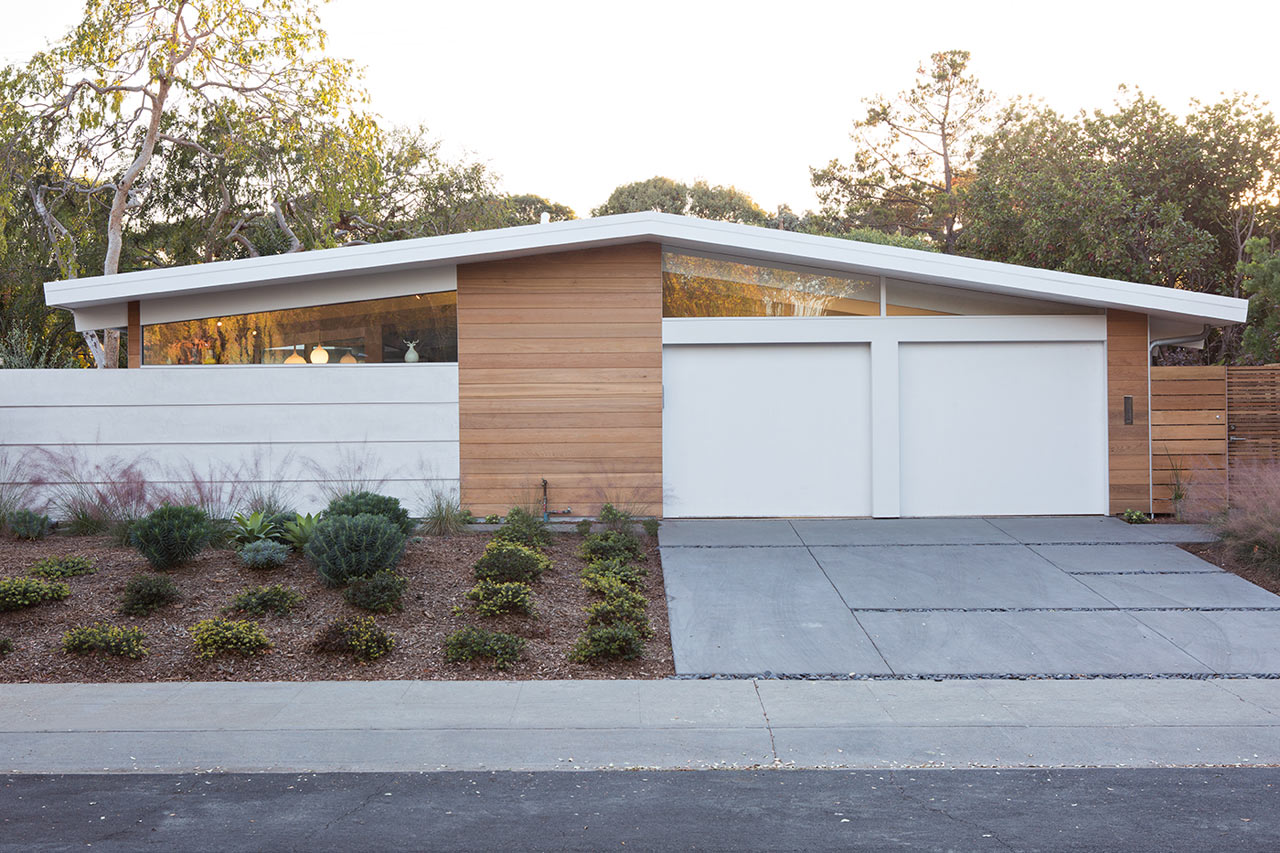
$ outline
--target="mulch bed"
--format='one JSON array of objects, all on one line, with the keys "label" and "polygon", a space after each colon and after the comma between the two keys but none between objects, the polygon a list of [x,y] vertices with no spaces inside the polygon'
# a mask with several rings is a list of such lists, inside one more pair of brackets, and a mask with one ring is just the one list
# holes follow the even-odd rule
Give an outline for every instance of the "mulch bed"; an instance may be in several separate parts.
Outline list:
[{"label": "mulch bed", "polygon": [[[464,595],[475,583],[472,568],[490,534],[469,532],[447,537],[422,537],[410,542],[397,571],[409,580],[402,613],[375,614],[376,621],[395,635],[396,647],[387,657],[362,665],[346,655],[320,653],[309,647],[320,630],[335,618],[369,614],[344,602],[341,590],[326,587],[302,557],[293,554],[279,570],[246,570],[233,550],[208,550],[191,563],[169,573],[183,597],[146,618],[121,616],[115,609],[129,577],[151,569],[134,549],[118,546],[109,538],[55,535],[38,542],[0,540],[0,578],[22,574],[39,558],[54,555],[80,555],[94,560],[96,574],[63,579],[72,591],[67,599],[17,611],[0,612],[0,637],[11,637],[17,650],[0,659],[0,682],[296,681],[418,679],[442,680],[657,679],[674,674],[663,578],[656,540],[643,537],[650,619],[654,632],[641,659],[590,665],[571,663],[566,656],[584,627],[584,608],[594,600],[579,581],[581,535],[557,532],[546,551],[554,566],[533,585],[538,617],[476,615]],[[257,618],[275,645],[267,654],[250,658],[224,654],[208,662],[196,657],[188,628],[201,619],[216,617],[236,593],[250,586],[281,584],[300,590],[305,599],[288,615]],[[444,660],[443,646],[448,634],[469,625],[516,634],[528,640],[521,660],[508,671],[494,671],[488,661],[454,665]],[[99,621],[140,627],[147,633],[149,655],[140,660],[67,654],[61,650],[61,634],[73,626]]]},{"label": "mulch bed", "polygon": [[1280,595],[1280,572],[1261,565],[1255,561],[1238,557],[1223,542],[1182,544],[1183,549],[1215,565],[1273,593]]}]

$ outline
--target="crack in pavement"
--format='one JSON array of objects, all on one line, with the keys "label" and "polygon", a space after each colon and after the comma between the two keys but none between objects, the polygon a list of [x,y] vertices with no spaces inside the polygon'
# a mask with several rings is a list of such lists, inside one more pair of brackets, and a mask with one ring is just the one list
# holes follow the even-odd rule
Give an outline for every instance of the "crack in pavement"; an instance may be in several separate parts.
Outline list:
[{"label": "crack in pavement", "polygon": [[773,729],[759,689],[758,680],[752,679],[753,686],[761,709],[770,741],[771,752],[773,757],[773,761],[775,765],[780,763],[780,759],[777,752],[775,739]]}]

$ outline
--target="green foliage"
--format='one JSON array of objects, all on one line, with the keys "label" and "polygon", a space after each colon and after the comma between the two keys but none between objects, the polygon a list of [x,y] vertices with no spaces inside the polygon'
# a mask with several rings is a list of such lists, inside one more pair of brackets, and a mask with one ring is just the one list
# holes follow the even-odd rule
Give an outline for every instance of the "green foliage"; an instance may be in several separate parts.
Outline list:
[{"label": "green foliage", "polygon": [[1243,348],[1246,355],[1257,363],[1274,363],[1280,360],[1280,252],[1261,237],[1253,237],[1245,243],[1246,260],[1237,265],[1244,289],[1249,296],[1249,324],[1243,335]]},{"label": "green foliage", "polygon": [[34,540],[39,540],[44,538],[52,527],[52,523],[48,516],[26,509],[19,509],[10,513],[5,521],[11,535],[17,539]]},{"label": "green foliage", "polygon": [[615,188],[605,203],[592,211],[592,216],[599,216],[649,211],[696,216],[700,218],[756,225],[766,225],[769,216],[747,194],[731,186],[710,185],[702,180],[690,185],[657,175],[650,179],[622,185]]},{"label": "green foliage", "polygon": [[642,588],[647,571],[642,567],[634,565],[624,558],[613,558],[593,561],[581,570],[581,576],[586,587],[592,591],[602,595],[606,594],[607,582],[615,582],[637,590]]},{"label": "green foliage", "polygon": [[399,527],[383,515],[360,514],[355,516],[341,515],[327,515],[317,524],[305,549],[306,556],[325,582],[332,586],[342,586],[357,578],[368,577],[381,570],[394,568],[404,551],[406,537]]},{"label": "green foliage", "polygon": [[290,551],[289,546],[272,539],[259,539],[243,546],[239,552],[239,556],[244,566],[251,569],[271,569],[281,567],[286,561]]},{"label": "green foliage", "polygon": [[303,600],[303,595],[296,590],[282,585],[250,587],[237,594],[222,612],[227,615],[238,613],[254,616],[261,616],[271,613],[282,616],[286,615]]},{"label": "green foliage", "polygon": [[77,626],[64,633],[62,640],[62,647],[66,652],[79,654],[100,653],[124,657],[135,660],[140,659],[148,654],[145,632],[140,628],[119,626],[107,623],[97,622],[90,625]]},{"label": "green foliage", "polygon": [[266,540],[274,540],[282,535],[283,531],[274,520],[261,511],[256,511],[246,515],[238,513],[232,518],[232,541],[241,546]]},{"label": "green foliage", "polygon": [[190,628],[197,656],[205,660],[212,659],[221,653],[232,653],[244,656],[249,656],[264,653],[272,647],[272,643],[260,625],[252,621],[214,618],[202,620]]},{"label": "green foliage", "polygon": [[614,559],[633,560],[641,560],[645,558],[638,539],[632,533],[612,530],[597,534],[591,534],[585,537],[580,552],[581,556],[589,562]]},{"label": "green foliage", "polygon": [[281,526],[281,539],[295,550],[302,551],[309,541],[319,520],[317,515],[295,513],[293,519],[284,521]]},{"label": "green foliage", "polygon": [[1143,524],[1148,523],[1152,520],[1147,514],[1141,511],[1132,509],[1125,509],[1122,515],[1122,519],[1129,524]]},{"label": "green foliage", "polygon": [[487,544],[481,557],[475,565],[475,577],[479,580],[489,580],[503,582],[532,582],[551,567],[551,560],[532,548],[512,541],[504,541],[496,537]]},{"label": "green foliage", "polygon": [[126,584],[119,608],[121,613],[138,617],[143,617],[180,598],[176,584],[168,577],[162,575],[138,574],[129,579]]},{"label": "green foliage", "polygon": [[657,538],[661,522],[656,518],[646,518],[641,523],[642,528],[649,538]]},{"label": "green foliage", "polygon": [[527,583],[517,582],[496,582],[488,580],[481,580],[466,594],[466,598],[474,602],[476,611],[481,615],[493,616],[511,613],[526,615],[534,615],[535,611],[531,587]]},{"label": "green foliage", "polygon": [[510,634],[489,631],[472,626],[468,626],[455,632],[448,637],[444,646],[446,661],[453,663],[487,659],[492,659],[495,670],[509,670],[519,658],[526,642],[523,638]]},{"label": "green foliage", "polygon": [[388,613],[402,609],[401,599],[408,586],[407,579],[392,571],[385,570],[377,572],[369,577],[355,580],[344,591],[344,599],[352,605],[369,611]]},{"label": "green foliage", "polygon": [[371,662],[391,652],[395,644],[394,637],[384,629],[377,625],[373,617],[363,616],[344,619],[338,619],[328,625],[318,636],[313,644],[317,651],[335,653],[348,653],[361,662]]},{"label": "green foliage", "polygon": [[591,604],[586,609],[588,627],[619,625],[631,626],[643,639],[652,636],[652,629],[649,623],[646,611],[647,601],[636,593],[625,595],[612,596]]},{"label": "green foliage", "polygon": [[422,531],[430,535],[442,536],[460,533],[470,521],[470,513],[462,508],[455,494],[437,490],[432,492],[428,502],[422,524]]},{"label": "green foliage", "polygon": [[195,506],[171,506],[165,505],[133,523],[130,530],[130,541],[153,568],[163,571],[183,565],[195,557],[209,542],[213,533],[206,513]]},{"label": "green foliage", "polygon": [[629,512],[617,509],[612,503],[604,503],[601,509],[599,519],[607,531],[612,531],[626,533],[632,532],[634,525],[634,516]]},{"label": "green foliage", "polygon": [[66,599],[70,593],[69,587],[63,583],[55,581],[48,581],[31,577],[11,577],[0,580],[0,611],[9,611],[27,608],[48,602]]},{"label": "green foliage", "polygon": [[625,623],[615,623],[607,625],[595,625],[587,628],[578,639],[569,654],[570,660],[581,663],[592,663],[614,659],[630,660],[638,658],[644,653],[644,639],[634,627]]},{"label": "green foliage", "polygon": [[11,638],[7,637],[0,637],[0,659],[16,650],[15,644]]},{"label": "green foliage", "polygon": [[529,548],[537,549],[549,544],[551,540],[551,535],[546,522],[536,515],[518,507],[513,507],[505,518],[503,525],[494,535],[494,539],[521,544]]},{"label": "green foliage", "polygon": [[410,517],[408,511],[401,506],[397,498],[379,495],[366,491],[360,491],[346,494],[333,499],[323,514],[324,519],[339,516],[352,517],[367,514],[383,516],[394,525],[407,537],[416,525]]},{"label": "green foliage", "polygon": [[486,524],[500,524],[502,521],[502,517],[495,512],[484,517],[483,521]]},{"label": "green foliage", "polygon": [[20,320],[12,323],[0,337],[0,369],[62,369],[76,367],[75,358],[62,339],[46,335],[25,321]]},{"label": "green foliage", "polygon": [[582,519],[575,524],[575,529],[578,534],[585,536],[591,532],[593,525],[593,521],[590,519]]},{"label": "green foliage", "polygon": [[39,560],[28,569],[28,574],[50,579],[54,579],[92,574],[97,571],[91,560],[85,557],[69,556],[51,556]]}]

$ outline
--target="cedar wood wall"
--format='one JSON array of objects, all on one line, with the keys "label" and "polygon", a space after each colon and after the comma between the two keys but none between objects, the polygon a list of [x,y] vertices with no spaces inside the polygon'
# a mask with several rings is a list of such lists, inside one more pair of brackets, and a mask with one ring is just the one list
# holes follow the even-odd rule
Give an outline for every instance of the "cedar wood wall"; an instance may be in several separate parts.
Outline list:
[{"label": "cedar wood wall", "polygon": [[[1144,314],[1109,309],[1107,316],[1107,361],[1110,512],[1114,515],[1130,509],[1151,512],[1150,450],[1148,317]],[[1124,396],[1133,397],[1133,424],[1124,424]]]},{"label": "cedar wood wall", "polygon": [[461,503],[477,515],[504,514],[512,506],[536,507],[541,499],[540,480],[547,478],[550,511],[571,509],[574,516],[595,516],[605,501],[642,515],[662,515],[662,293],[661,250],[658,244],[639,244],[457,266]]}]

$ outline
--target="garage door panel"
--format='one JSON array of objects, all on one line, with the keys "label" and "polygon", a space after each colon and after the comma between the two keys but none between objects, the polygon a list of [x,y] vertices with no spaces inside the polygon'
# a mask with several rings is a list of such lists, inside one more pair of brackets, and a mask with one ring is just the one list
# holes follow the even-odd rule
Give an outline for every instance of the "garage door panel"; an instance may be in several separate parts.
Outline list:
[{"label": "garage door panel", "polygon": [[669,346],[664,348],[664,409],[663,428],[664,514],[672,517],[725,516],[857,516],[870,514],[870,361],[868,344],[776,344],[744,345]]},{"label": "garage door panel", "polygon": [[1102,343],[926,343],[902,345],[899,354],[901,514],[905,516],[1057,514],[1105,514],[1107,449],[1104,351]]}]

